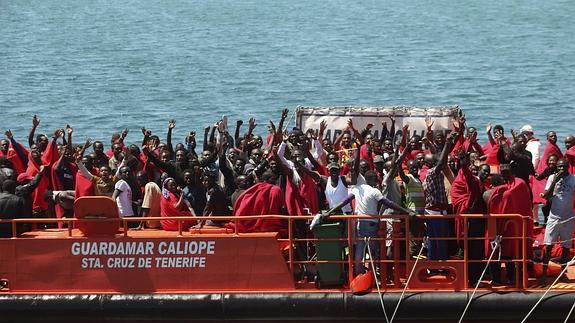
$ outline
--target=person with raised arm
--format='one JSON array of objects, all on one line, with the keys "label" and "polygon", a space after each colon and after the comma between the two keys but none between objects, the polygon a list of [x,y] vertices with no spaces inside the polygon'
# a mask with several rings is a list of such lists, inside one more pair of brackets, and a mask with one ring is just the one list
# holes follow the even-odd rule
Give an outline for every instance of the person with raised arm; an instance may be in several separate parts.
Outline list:
[{"label": "person with raised arm", "polygon": [[530,185],[530,176],[535,175],[535,171],[532,162],[532,156],[530,152],[526,150],[527,142],[526,136],[522,134],[517,134],[511,129],[515,141],[511,147],[500,136],[499,141],[500,152],[499,159],[503,162],[509,164],[514,175],[524,181],[528,185]]},{"label": "person with raised arm", "polygon": [[28,156],[29,152],[19,143],[15,140],[11,131],[12,130],[7,130],[5,133],[7,140],[4,139],[0,140],[0,157],[6,157],[10,161],[11,161],[17,174],[25,173],[28,161]]},{"label": "person with raised arm", "polygon": [[35,132],[37,128],[40,123],[40,120],[35,114],[32,119],[32,127],[29,133],[28,138],[29,147],[32,148],[33,145],[36,145],[37,149],[42,153],[43,153],[47,146],[49,141],[49,138],[44,134],[40,134],[36,136],[36,141],[34,141]]},{"label": "person with raised arm", "polygon": [[106,150],[106,155],[110,158],[114,155],[114,151],[113,146],[118,143],[123,151],[125,147],[124,141],[128,134],[129,131],[126,127],[121,133],[113,133],[110,141],[111,147],[107,152]]},{"label": "person with raised arm", "polygon": [[[186,199],[184,197],[182,190],[173,178],[167,177],[162,184],[162,196],[160,205],[161,215],[163,217],[195,216],[196,215]],[[178,220],[160,220],[160,223],[163,230],[170,231],[178,231]],[[181,228],[186,232],[191,226],[195,225],[196,221],[182,221]]]},{"label": "person with raised arm", "polygon": [[[445,187],[445,176],[444,172],[446,167],[448,155],[453,147],[457,133],[451,133],[438,159],[434,154],[427,154],[425,157],[426,164],[430,167],[423,182],[423,186],[426,203],[424,212],[428,215],[447,215],[449,204]],[[427,236],[430,238],[428,249],[428,258],[432,260],[446,260],[448,256],[448,244],[446,240],[436,240],[432,238],[446,238],[449,234],[449,224],[448,220],[440,218],[427,218],[426,223]]]},{"label": "person with raised arm", "polygon": [[[355,275],[365,272],[363,265],[363,258],[365,254],[365,242],[362,238],[377,238],[379,227],[379,209],[392,209],[405,214],[415,215],[415,213],[388,199],[376,188],[377,184],[377,175],[371,170],[365,174],[365,183],[361,184],[357,184],[359,162],[355,162],[351,180],[351,184],[356,184],[350,190],[347,197],[324,214],[319,214],[315,216],[309,229],[313,229],[317,225],[342,208],[353,200],[355,200],[355,215],[369,215],[373,217],[368,219],[361,219],[357,221],[356,236],[358,239],[355,244],[354,253],[354,266],[353,270]],[[379,242],[370,240],[369,245],[376,262],[379,260]],[[359,160],[359,153],[356,152],[355,160]]]},{"label": "person with raised arm", "polygon": [[[338,155],[340,164],[343,167],[351,157],[353,155],[354,151],[358,149],[358,145],[363,145],[363,139],[358,131],[354,127],[352,119],[348,119],[347,126],[342,133],[338,136],[333,144],[334,148]],[[355,142],[352,138],[352,133],[355,140]]]},{"label": "person with raised arm", "polygon": [[[119,180],[115,175],[114,177],[111,170],[108,166],[104,165],[99,168],[99,175],[95,175],[87,169],[83,162],[81,161],[82,155],[79,155],[76,162],[79,172],[85,178],[92,183],[94,191],[94,196],[107,196],[112,197],[115,190],[115,184]],[[125,166],[124,159],[119,168]],[[87,140],[85,144],[89,145],[89,140]]]}]

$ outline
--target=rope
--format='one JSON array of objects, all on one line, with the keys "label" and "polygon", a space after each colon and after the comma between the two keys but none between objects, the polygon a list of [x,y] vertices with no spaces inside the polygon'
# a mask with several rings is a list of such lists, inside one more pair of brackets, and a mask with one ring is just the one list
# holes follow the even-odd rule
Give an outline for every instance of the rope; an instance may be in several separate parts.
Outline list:
[{"label": "rope", "polygon": [[390,323],[392,323],[394,319],[399,307],[409,283],[411,279],[416,267],[419,260],[424,249],[427,244],[428,237],[426,236],[422,242],[422,244],[415,262],[408,277],[403,290],[397,303],[391,318]]},{"label": "rope", "polygon": [[497,235],[494,241],[494,246],[489,258],[480,277],[477,282],[473,292],[470,298],[467,303],[465,308],[458,322],[461,323],[473,299],[480,284],[481,280],[482,280],[497,249],[499,250],[502,237],[501,235]]},{"label": "rope", "polygon": [[[522,323],[526,322],[526,321],[535,309],[541,302],[543,300],[550,290],[564,274],[567,270],[570,265],[575,261],[575,255],[566,265],[565,267],[550,286],[549,286],[545,292],[527,314],[521,322]],[[570,310],[569,315],[572,314]]]},{"label": "rope", "polygon": [[567,323],[572,313],[575,308],[575,302],[574,302],[567,316],[564,321],[564,323]]},{"label": "rope", "polygon": [[363,239],[366,244],[368,253],[370,260],[371,268],[374,276],[377,289],[380,301],[381,306],[387,323],[391,323],[390,322],[388,318],[384,304],[384,303],[376,273],[374,262],[369,243],[370,241],[370,237],[367,237]]}]

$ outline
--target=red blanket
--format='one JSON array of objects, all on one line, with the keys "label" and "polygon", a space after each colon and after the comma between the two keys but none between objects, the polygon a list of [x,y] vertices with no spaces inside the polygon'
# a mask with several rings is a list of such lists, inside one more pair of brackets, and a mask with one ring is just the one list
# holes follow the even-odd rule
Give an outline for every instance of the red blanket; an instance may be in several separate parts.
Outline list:
[{"label": "red blanket", "polygon": [[289,179],[286,180],[286,205],[289,215],[308,215],[308,213],[304,211],[304,208],[309,209],[310,214],[317,214],[319,211],[319,203],[317,193],[317,185],[309,175],[303,174],[300,181],[299,186],[297,186]]},{"label": "red blanket", "polygon": [[[553,154],[557,155],[561,159],[563,155],[559,147],[555,144],[548,142],[544,149],[543,154],[537,168],[536,173],[540,174],[548,167],[547,162],[548,157]],[[533,195],[533,203],[538,203],[542,204],[546,202],[545,199],[541,198],[540,194],[544,192],[544,189],[548,179],[544,179],[539,181],[532,177],[531,178],[531,184]]]},{"label": "red blanket", "polygon": [[565,152],[564,158],[568,161],[569,167],[569,171],[571,174],[575,174],[575,145]]},{"label": "red blanket", "polygon": [[[285,203],[284,195],[280,187],[266,182],[262,182],[256,184],[243,192],[237,199],[234,205],[234,216],[267,215],[279,215]],[[237,221],[238,232],[279,232],[283,237],[287,236],[287,221],[278,219],[259,219],[255,220]],[[234,223],[230,222],[226,227],[233,227]]]},{"label": "red blanket", "polygon": [[[451,195],[454,214],[465,214],[484,213],[485,209],[482,197],[482,184],[479,179],[472,174],[467,164],[462,166],[451,186]],[[455,223],[456,235],[459,240],[463,235],[465,229],[463,225],[464,223],[463,219],[458,219]]]},{"label": "red blanket", "polygon": [[[33,206],[33,210],[40,211],[46,211],[48,208],[48,203],[44,199],[43,195],[50,186],[50,181],[49,176],[45,175],[49,172],[45,171],[44,175],[42,177],[38,186],[34,191],[32,204]],[[26,172],[29,176],[34,177],[39,171],[41,165],[38,165],[33,159],[30,154],[28,157],[28,163]]]},{"label": "red blanket", "polygon": [[[518,178],[513,177],[505,184],[494,188],[488,202],[488,209],[490,214],[518,214],[531,218],[532,210],[530,200],[530,193],[529,188],[525,182]],[[521,235],[522,231],[522,222],[517,220],[507,219],[497,219],[497,234],[506,237],[516,237]],[[515,239],[511,240],[503,238],[501,246],[502,255],[508,257],[518,257],[521,253],[521,247],[520,240]],[[531,220],[527,227],[527,231],[526,236],[533,237],[533,226]],[[531,248],[528,248],[528,255],[531,255]],[[490,253],[491,249],[486,245],[486,249]]]},{"label": "red blanket", "polygon": [[[487,155],[486,164],[490,165],[491,166],[496,166],[500,164],[500,163],[497,156],[500,148],[500,144],[491,145],[491,143],[487,143],[483,148],[484,151]],[[506,137],[505,136],[505,140],[507,144],[508,145],[512,145],[511,144],[510,140]]]},{"label": "red blanket", "polygon": [[[192,214],[185,204],[179,209],[173,206],[179,201],[179,197],[172,193],[169,193],[168,198],[161,196],[161,202],[160,206],[161,210],[161,216],[164,217],[192,216]],[[178,231],[178,220],[161,220],[160,223],[163,229],[167,231]],[[191,226],[195,224],[195,221],[182,221],[182,230],[188,230]]]},{"label": "red blanket", "polygon": [[8,150],[6,154],[0,151],[0,157],[6,157],[10,161],[11,161],[17,174],[23,174],[26,170],[27,162],[27,157],[29,153],[22,145],[14,141],[15,145],[18,145],[18,149],[21,153],[20,155],[14,147],[12,141]]},{"label": "red blanket", "polygon": [[360,159],[367,161],[371,170],[373,170],[375,169],[373,161],[373,155],[371,151],[369,151],[369,148],[367,144],[363,144],[360,148]]},{"label": "red blanket", "polygon": [[92,182],[82,174],[79,170],[76,174],[75,187],[75,198],[78,199],[79,197],[86,196],[94,196],[95,194],[94,186]]},{"label": "red blanket", "polygon": [[[59,158],[58,148],[55,140],[51,140],[47,146],[42,157],[42,165],[50,165],[50,186],[53,191],[60,191],[64,189],[64,188],[54,167]],[[64,215],[64,211],[59,204],[55,204],[55,213],[58,218],[60,218]],[[77,172],[77,167],[74,163],[70,163],[70,167],[74,177]],[[61,223],[58,224],[61,226]]]}]

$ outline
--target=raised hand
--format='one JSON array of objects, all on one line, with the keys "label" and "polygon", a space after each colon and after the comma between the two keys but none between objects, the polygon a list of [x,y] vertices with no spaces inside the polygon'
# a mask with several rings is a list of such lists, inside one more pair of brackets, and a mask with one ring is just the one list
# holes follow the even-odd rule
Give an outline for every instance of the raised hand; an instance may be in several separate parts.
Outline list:
[{"label": "raised hand", "polygon": [[486,126],[486,133],[491,133],[492,129],[492,124],[490,123],[489,122]]},{"label": "raised hand", "polygon": [[168,128],[170,129],[174,129],[176,126],[176,121],[174,119],[170,119],[172,120],[169,120],[168,124]]},{"label": "raised hand", "polygon": [[452,122],[453,125],[455,130],[458,131],[456,130],[460,129],[461,124],[459,119],[454,119]]},{"label": "raised hand", "polygon": [[241,120],[237,120],[236,123],[237,126],[239,126],[243,125],[243,121]]},{"label": "raised hand", "polygon": [[473,132],[469,138],[469,140],[472,144],[473,143],[477,142],[477,131]]},{"label": "raised hand", "polygon": [[350,119],[352,118],[348,119],[347,124],[348,129],[355,130],[352,119]]},{"label": "raised hand", "polygon": [[406,123],[402,128],[402,132],[404,133],[408,133],[409,129],[409,123]]},{"label": "raised hand", "polygon": [[514,129],[510,129],[510,132],[514,140],[516,140],[517,134],[515,130]]},{"label": "raised hand", "polygon": [[457,132],[453,132],[448,136],[447,141],[450,142],[452,144],[454,144],[455,140],[459,135],[459,133]]},{"label": "raised hand", "polygon": [[274,134],[276,133],[276,129],[275,125],[272,120],[269,120],[268,126],[270,130],[270,132]]},{"label": "raised hand", "polygon": [[121,136],[122,140],[125,139],[129,131],[126,127],[121,133]]},{"label": "raised hand", "polygon": [[220,120],[216,125],[219,133],[223,133],[225,130],[225,125],[223,121],[224,120]]},{"label": "raised hand", "polygon": [[91,138],[87,138],[84,145],[84,150],[88,148],[92,143],[92,139]]},{"label": "raised hand", "polygon": [[248,122],[249,127],[248,130],[249,132],[253,131],[254,128],[255,130],[256,125],[257,127],[256,120],[254,118],[250,118]]},{"label": "raised hand", "polygon": [[324,136],[325,131],[327,128],[327,122],[326,120],[322,120],[320,123],[319,137],[320,136],[321,138],[319,139],[323,139],[323,134]]},{"label": "raised hand", "polygon": [[152,134],[152,132],[144,127],[141,128],[142,134],[146,137],[150,137]]},{"label": "raised hand", "polygon": [[59,128],[55,130],[54,133],[54,137],[57,138],[58,138],[62,136],[64,132],[63,129]]},{"label": "raised hand", "polygon": [[6,135],[7,139],[12,140],[13,136],[13,135],[10,129],[5,132],[5,137]]},{"label": "raised hand", "polygon": [[434,123],[434,120],[430,119],[432,118],[428,116],[425,119],[425,123],[428,130],[429,131],[431,130]]},{"label": "raised hand", "polygon": [[73,133],[73,129],[70,125],[66,125],[66,133],[70,135]]},{"label": "raised hand", "polygon": [[285,120],[287,117],[289,112],[290,111],[286,108],[282,110],[282,113],[281,118]]},{"label": "raised hand", "polygon": [[33,128],[36,128],[40,123],[40,119],[36,116],[38,115],[34,115],[32,119],[32,124]]}]

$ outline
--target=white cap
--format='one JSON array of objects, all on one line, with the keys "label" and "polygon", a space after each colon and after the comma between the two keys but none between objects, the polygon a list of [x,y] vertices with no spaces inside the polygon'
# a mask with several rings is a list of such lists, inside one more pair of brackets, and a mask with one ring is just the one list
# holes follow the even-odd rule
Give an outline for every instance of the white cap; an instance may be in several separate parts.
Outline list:
[{"label": "white cap", "polygon": [[521,133],[528,132],[533,133],[533,129],[531,125],[524,125],[520,130]]}]

